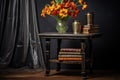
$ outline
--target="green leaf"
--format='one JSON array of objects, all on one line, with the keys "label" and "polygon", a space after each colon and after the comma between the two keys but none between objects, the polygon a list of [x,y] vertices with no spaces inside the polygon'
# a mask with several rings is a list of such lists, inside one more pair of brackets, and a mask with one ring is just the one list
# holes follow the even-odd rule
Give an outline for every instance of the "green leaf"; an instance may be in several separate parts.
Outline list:
[{"label": "green leaf", "polygon": [[59,3],[58,4],[63,2],[63,0],[55,0],[55,3]]}]

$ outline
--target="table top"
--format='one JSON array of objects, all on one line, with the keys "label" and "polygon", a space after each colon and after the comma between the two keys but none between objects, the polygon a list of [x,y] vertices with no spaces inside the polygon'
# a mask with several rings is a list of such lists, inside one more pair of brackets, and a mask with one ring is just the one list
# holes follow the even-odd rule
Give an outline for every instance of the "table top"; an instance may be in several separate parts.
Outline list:
[{"label": "table top", "polygon": [[42,33],[39,33],[38,36],[42,38],[56,38],[65,39],[63,38],[69,39],[67,38],[72,39],[81,39],[92,38],[96,38],[101,36],[101,33],[94,33],[84,34],[80,33],[80,34],[66,33],[63,34],[55,32],[46,32]]}]

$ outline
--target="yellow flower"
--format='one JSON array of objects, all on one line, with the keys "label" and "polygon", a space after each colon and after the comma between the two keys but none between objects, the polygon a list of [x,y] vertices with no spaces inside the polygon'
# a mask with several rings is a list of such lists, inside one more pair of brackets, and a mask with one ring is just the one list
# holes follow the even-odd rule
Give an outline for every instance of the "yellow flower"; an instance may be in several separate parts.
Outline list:
[{"label": "yellow flower", "polygon": [[77,1],[81,4],[83,3],[83,0],[81,0]]},{"label": "yellow flower", "polygon": [[51,10],[52,12],[55,7],[54,3],[52,6],[49,6],[50,12]]},{"label": "yellow flower", "polygon": [[57,5],[53,8],[56,10],[58,10],[60,8],[60,4],[55,4]]},{"label": "yellow flower", "polygon": [[43,17],[45,17],[45,12],[46,14],[45,9],[43,9],[41,15]]},{"label": "yellow flower", "polygon": [[85,10],[87,7],[86,1],[85,3],[84,1],[82,8],[82,10]]},{"label": "yellow flower", "polygon": [[62,8],[64,9],[60,9],[59,16],[62,18],[66,17],[68,15],[67,12],[68,14],[68,9]]}]

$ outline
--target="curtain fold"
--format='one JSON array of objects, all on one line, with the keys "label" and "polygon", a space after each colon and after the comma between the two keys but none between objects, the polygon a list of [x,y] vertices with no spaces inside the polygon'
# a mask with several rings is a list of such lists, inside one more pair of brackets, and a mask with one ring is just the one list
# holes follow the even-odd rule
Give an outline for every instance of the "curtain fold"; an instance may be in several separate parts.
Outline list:
[{"label": "curtain fold", "polygon": [[1,0],[0,13],[0,64],[1,68],[4,67],[12,66],[13,67],[22,67],[26,66],[34,68],[44,68],[44,61],[43,54],[41,46],[41,42],[40,38],[36,35],[39,33],[38,28],[39,24],[38,26],[37,11],[36,12],[37,7],[36,6],[37,0]]}]

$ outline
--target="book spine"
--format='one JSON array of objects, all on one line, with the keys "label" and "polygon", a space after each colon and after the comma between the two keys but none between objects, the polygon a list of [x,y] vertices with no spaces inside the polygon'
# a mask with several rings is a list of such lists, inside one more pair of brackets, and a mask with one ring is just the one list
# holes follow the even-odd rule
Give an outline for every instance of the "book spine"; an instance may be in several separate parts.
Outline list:
[{"label": "book spine", "polygon": [[80,52],[82,50],[80,48],[76,49],[78,48],[64,48],[60,49],[60,52]]},{"label": "book spine", "polygon": [[74,57],[70,58],[72,57],[66,58],[60,58],[62,57],[58,58],[58,60],[62,60],[71,61],[75,61],[82,60],[82,58],[75,58],[77,57],[73,58]]},{"label": "book spine", "polygon": [[81,55],[58,55],[58,57],[78,57],[78,58],[83,56]]},{"label": "book spine", "polygon": [[58,53],[62,55],[67,54],[65,55],[70,54],[72,55],[77,54],[82,54],[79,52],[60,52]]}]

